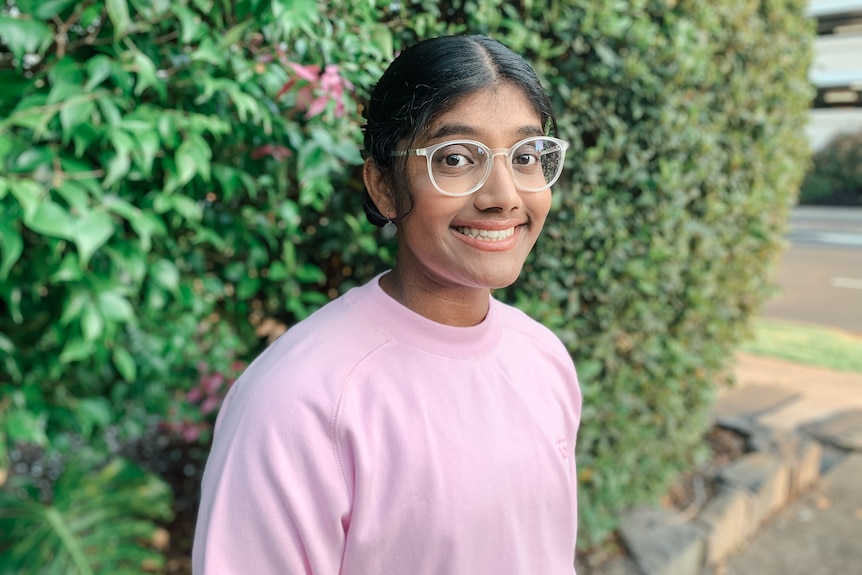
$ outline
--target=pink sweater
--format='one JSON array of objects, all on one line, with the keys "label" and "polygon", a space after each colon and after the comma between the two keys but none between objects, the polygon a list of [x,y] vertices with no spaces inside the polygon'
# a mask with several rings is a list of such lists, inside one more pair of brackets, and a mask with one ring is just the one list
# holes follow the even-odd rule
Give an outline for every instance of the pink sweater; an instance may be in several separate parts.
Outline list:
[{"label": "pink sweater", "polygon": [[550,331],[517,310],[492,299],[487,318],[477,327],[459,328],[435,323],[410,311],[384,293],[376,280],[335,300],[287,332],[251,365],[232,389],[219,416],[214,443],[206,469],[193,553],[194,573],[268,575],[399,575],[572,574],[577,524],[576,470],[573,451],[580,417],[581,397],[574,367],[565,347]]}]

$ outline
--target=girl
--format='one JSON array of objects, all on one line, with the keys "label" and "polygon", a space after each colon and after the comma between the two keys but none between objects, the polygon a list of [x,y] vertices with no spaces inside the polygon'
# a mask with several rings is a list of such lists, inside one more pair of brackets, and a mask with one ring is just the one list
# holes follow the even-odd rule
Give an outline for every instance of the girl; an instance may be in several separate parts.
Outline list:
[{"label": "girl", "polygon": [[541,231],[551,204],[551,187],[559,177],[567,144],[546,134],[555,126],[549,100],[529,65],[506,47],[482,36],[429,39],[406,50],[392,63],[371,95],[365,130],[365,209],[374,224],[397,224],[399,249],[395,268],[352,290],[293,327],[258,358],[232,388],[220,414],[205,475],[193,555],[195,574],[421,575],[426,574],[572,574],[577,524],[576,472],[573,452],[582,400],[571,358],[553,332],[491,296],[491,290],[514,283]]}]

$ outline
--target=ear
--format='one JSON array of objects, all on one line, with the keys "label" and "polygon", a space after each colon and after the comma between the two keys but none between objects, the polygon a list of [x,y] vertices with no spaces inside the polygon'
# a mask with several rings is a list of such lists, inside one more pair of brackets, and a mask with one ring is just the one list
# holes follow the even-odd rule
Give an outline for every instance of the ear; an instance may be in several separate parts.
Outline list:
[{"label": "ear", "polygon": [[368,193],[381,215],[394,219],[397,215],[395,204],[390,182],[383,174],[373,159],[370,158],[365,161],[363,168],[363,179]]}]

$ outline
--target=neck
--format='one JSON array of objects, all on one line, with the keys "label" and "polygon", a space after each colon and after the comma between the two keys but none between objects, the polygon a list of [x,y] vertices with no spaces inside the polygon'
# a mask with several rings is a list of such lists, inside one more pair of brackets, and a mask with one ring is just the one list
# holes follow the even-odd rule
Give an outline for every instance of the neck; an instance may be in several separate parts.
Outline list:
[{"label": "neck", "polygon": [[467,327],[476,325],[482,322],[488,313],[490,289],[484,288],[450,287],[437,284],[431,281],[415,281],[400,274],[397,267],[380,279],[381,289],[391,297],[412,311],[438,323],[459,327]]}]

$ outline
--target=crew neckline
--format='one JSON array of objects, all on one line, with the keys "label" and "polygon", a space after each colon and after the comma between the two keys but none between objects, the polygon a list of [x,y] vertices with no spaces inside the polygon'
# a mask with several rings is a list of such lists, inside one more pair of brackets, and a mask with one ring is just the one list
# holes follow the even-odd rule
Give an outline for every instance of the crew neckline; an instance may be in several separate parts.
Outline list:
[{"label": "crew neckline", "polygon": [[499,341],[501,336],[497,306],[502,305],[489,294],[489,308],[486,317],[478,325],[463,327],[447,325],[434,321],[411,310],[393,298],[382,289],[378,280],[387,272],[383,272],[364,285],[349,291],[345,296],[347,304],[367,321],[392,338],[409,346],[432,354],[455,358],[468,358],[482,356],[492,351]]}]

